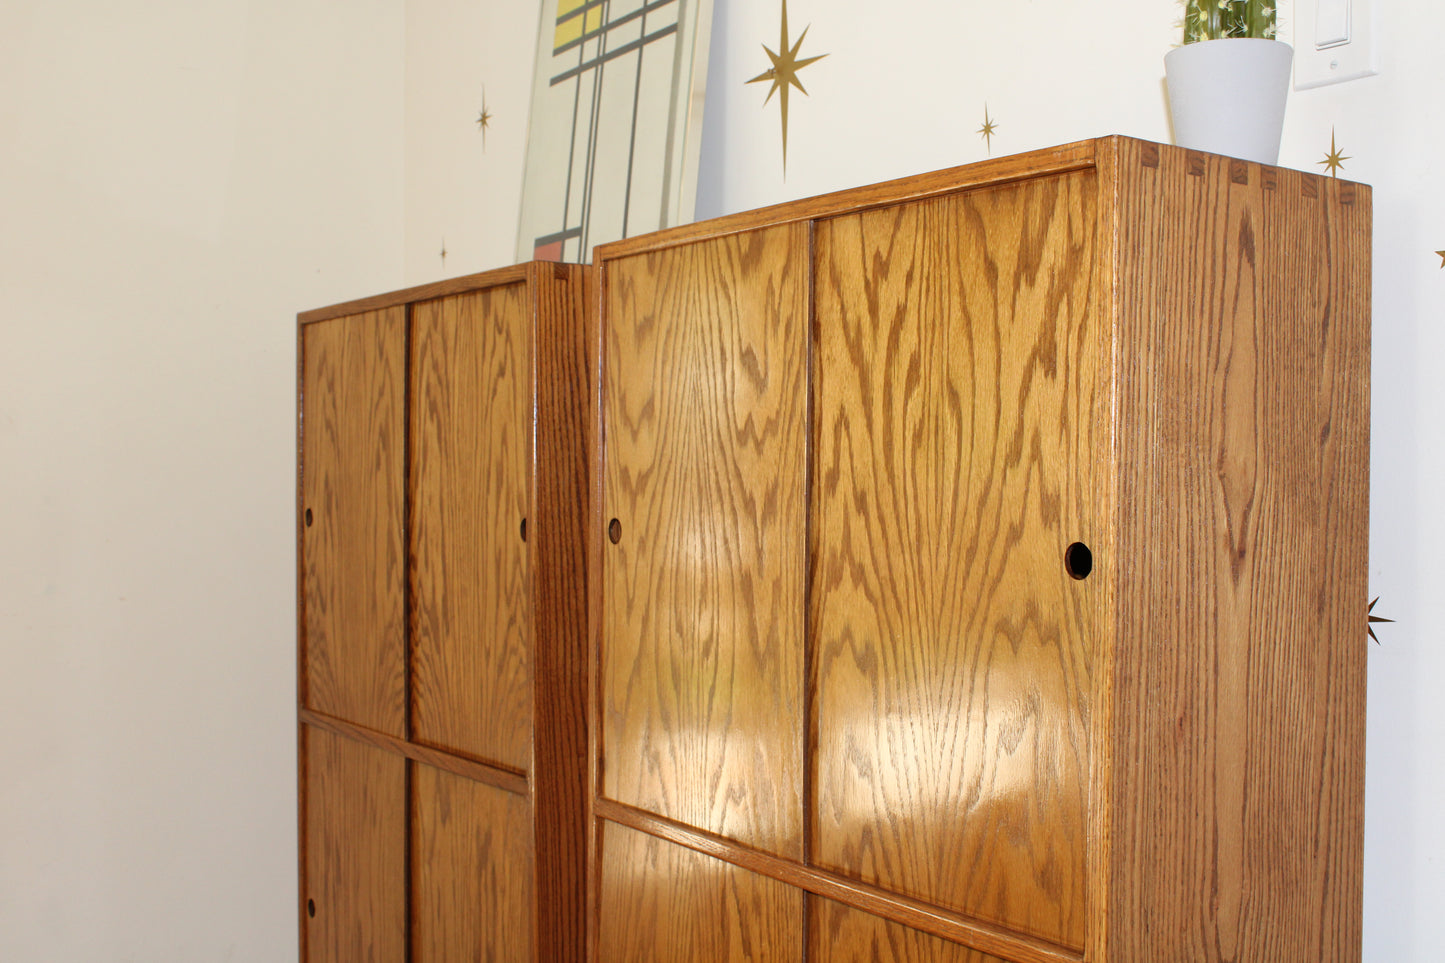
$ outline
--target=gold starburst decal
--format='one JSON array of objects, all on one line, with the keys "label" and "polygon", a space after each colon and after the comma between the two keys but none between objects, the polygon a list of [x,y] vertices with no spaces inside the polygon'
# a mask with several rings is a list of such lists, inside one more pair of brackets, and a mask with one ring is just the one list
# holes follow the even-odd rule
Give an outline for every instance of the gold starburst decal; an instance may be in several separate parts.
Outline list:
[{"label": "gold starburst decal", "polygon": [[779,94],[782,131],[782,147],[784,171],[786,171],[786,161],[788,122],[789,88],[794,86],[807,96],[807,92],[798,78],[798,72],[803,68],[827,56],[826,54],[800,59],[798,54],[809,28],[805,28],[794,44],[789,43],[786,0],[783,0],[782,9],[780,44],[777,52],[763,44],[772,66],[761,74],[746,82],[751,83],[770,81],[771,85],[764,103],[765,107],[775,92]]},{"label": "gold starburst decal", "polygon": [[1375,606],[1379,600],[1379,596],[1370,602],[1367,611],[1368,620],[1367,623],[1367,630],[1370,638],[1378,644],[1379,640],[1373,629],[1373,624],[1378,623],[1393,623],[1393,620],[1375,616],[1372,614]]},{"label": "gold starburst decal", "polygon": [[984,122],[980,129],[977,131],[986,141],[988,151],[991,157],[991,137],[995,134],[998,125],[990,118],[987,106],[985,104],[985,117]]},{"label": "gold starburst decal", "polygon": [[482,135],[483,146],[484,152],[486,148],[486,133],[493,115],[488,110],[486,105],[485,88],[483,88],[482,101],[482,106],[476,122]]},{"label": "gold starburst decal", "polygon": [[1331,139],[1331,149],[1324,159],[1316,163],[1325,166],[1332,176],[1337,177],[1339,169],[1343,167],[1343,162],[1353,158],[1342,153],[1336,146],[1335,139],[1335,132],[1332,126]]},{"label": "gold starburst decal", "polygon": [[1442,258],[1441,268],[1445,270],[1445,250],[1435,251],[1435,253]]}]

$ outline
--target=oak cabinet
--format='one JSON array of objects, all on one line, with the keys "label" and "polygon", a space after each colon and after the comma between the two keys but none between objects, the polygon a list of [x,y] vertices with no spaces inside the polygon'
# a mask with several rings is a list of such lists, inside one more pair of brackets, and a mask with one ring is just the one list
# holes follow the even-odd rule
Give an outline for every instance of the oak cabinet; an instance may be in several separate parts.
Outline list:
[{"label": "oak cabinet", "polygon": [[1106,138],[717,219],[598,247],[599,465],[594,505],[593,961],[695,960],[701,932],[719,934],[721,959],[969,963],[1359,960],[1360,943],[1369,337],[1370,190],[1360,185],[1122,138]]},{"label": "oak cabinet", "polygon": [[585,310],[588,272],[578,267],[533,263],[304,313],[300,320],[299,650],[303,960],[394,961],[481,959],[522,963],[581,960],[584,940],[586,768],[586,530],[591,397]]}]

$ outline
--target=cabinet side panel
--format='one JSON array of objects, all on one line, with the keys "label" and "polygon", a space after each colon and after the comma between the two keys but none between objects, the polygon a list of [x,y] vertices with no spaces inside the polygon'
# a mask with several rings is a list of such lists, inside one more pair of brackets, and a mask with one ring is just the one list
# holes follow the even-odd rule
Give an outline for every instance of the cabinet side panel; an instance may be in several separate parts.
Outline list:
[{"label": "cabinet side panel", "polygon": [[589,346],[593,330],[586,322],[585,282],[591,267],[535,265],[540,279],[533,289],[536,302],[536,449],[533,478],[535,523],[528,536],[533,555],[534,631],[534,759],[532,772],[537,896],[536,940],[538,960],[572,963],[583,959],[585,918],[586,816],[589,800],[586,711],[588,597],[590,592],[586,545],[592,431],[594,408]]},{"label": "cabinet side panel", "polygon": [[1001,959],[831,900],[809,895],[807,963],[1005,963]]},{"label": "cabinet side panel", "polygon": [[779,855],[802,858],[802,686],[805,558],[804,453],[807,400],[807,227],[790,225],[640,255],[606,264],[603,338],[604,517],[617,536],[604,543],[600,657],[603,793],[611,798]]},{"label": "cabinet side panel", "polygon": [[305,860],[305,891],[300,894],[303,905],[303,941],[307,963],[351,963],[369,961],[400,963],[406,955],[406,759],[319,729],[303,728],[306,759]]},{"label": "cabinet side panel", "polygon": [[412,963],[445,963],[482,960],[492,963],[533,963],[533,857],[530,842],[530,816],[527,798],[418,763],[413,776],[412,870],[413,874]]},{"label": "cabinet side panel", "polygon": [[304,693],[308,708],[398,737],[406,736],[404,606],[403,484],[404,480],[405,308],[393,309],[311,324],[303,327],[302,442],[302,574]]},{"label": "cabinet side panel", "polygon": [[813,576],[817,731],[814,857],[818,865],[984,921],[1078,950],[1085,939],[1091,664],[1103,628],[1099,578],[1071,579],[1066,557],[1086,576],[1079,542],[1102,560],[1110,550],[1101,488],[1109,435],[1099,416],[1107,334],[1096,314],[1096,182],[1091,170],[882,209],[819,223],[816,241],[817,284]]},{"label": "cabinet side panel", "polygon": [[599,897],[598,963],[802,963],[804,935],[804,891],[647,834],[612,823],[603,823]]},{"label": "cabinet side panel", "polygon": [[1368,188],[1207,155],[1153,148],[1125,141],[1120,154],[1120,543],[1110,913],[1107,961],[1359,961],[1360,951],[1367,522],[1370,213]]},{"label": "cabinet side panel", "polygon": [[411,507],[412,664],[414,739],[525,772],[531,765],[532,679],[528,555],[521,528],[528,513],[532,426],[530,342],[531,314],[527,286],[515,284],[414,305],[412,322]]}]

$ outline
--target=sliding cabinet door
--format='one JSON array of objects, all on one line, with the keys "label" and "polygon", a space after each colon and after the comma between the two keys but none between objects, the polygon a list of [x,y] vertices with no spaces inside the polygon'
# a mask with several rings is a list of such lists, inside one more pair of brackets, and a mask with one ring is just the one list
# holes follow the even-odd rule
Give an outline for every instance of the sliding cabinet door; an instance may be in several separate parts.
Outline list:
[{"label": "sliding cabinet door", "polygon": [[522,772],[530,768],[532,752],[532,686],[530,576],[525,538],[532,445],[531,313],[527,286],[519,283],[416,304],[413,308],[411,409],[412,687],[416,741]]},{"label": "sliding cabinet door", "polygon": [[403,485],[404,481],[405,308],[395,308],[307,324],[302,327],[302,588],[303,706],[397,737],[406,736],[404,609]]},{"label": "sliding cabinet door", "polygon": [[303,940],[305,963],[404,963],[406,956],[406,760],[402,757],[314,727],[304,727],[303,734],[305,808],[303,812],[304,901]]},{"label": "sliding cabinet door", "polygon": [[1102,333],[1094,302],[1094,176],[1088,172],[945,196],[820,221],[816,227],[817,337],[814,393],[811,602],[817,731],[810,857],[818,866],[968,917],[1079,951],[1084,941],[1092,667],[1100,633],[1099,579],[1084,580],[1084,550],[1104,533],[1098,492],[1109,454],[1099,401]]},{"label": "sliding cabinet door", "polygon": [[807,337],[807,232],[792,224],[631,257],[608,265],[603,339],[604,526],[601,627],[602,793],[607,799],[790,858],[802,857],[803,653],[805,560],[804,509]]}]

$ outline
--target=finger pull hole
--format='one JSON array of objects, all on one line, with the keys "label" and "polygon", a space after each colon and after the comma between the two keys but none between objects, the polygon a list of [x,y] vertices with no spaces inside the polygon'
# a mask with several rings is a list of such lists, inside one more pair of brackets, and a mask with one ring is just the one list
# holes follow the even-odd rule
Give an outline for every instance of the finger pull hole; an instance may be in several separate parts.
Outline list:
[{"label": "finger pull hole", "polygon": [[311,508],[306,508],[304,515],[304,519],[306,527],[311,527],[313,523],[313,514]]},{"label": "finger pull hole", "polygon": [[1093,566],[1093,559],[1092,552],[1088,546],[1081,542],[1075,542],[1068,546],[1064,555],[1064,563],[1066,571],[1073,579],[1080,580],[1087,578],[1091,573]]},{"label": "finger pull hole", "polygon": [[316,907],[313,899],[308,899],[307,904],[307,913],[310,918],[314,918],[316,914]]},{"label": "finger pull hole", "polygon": [[523,542],[527,542],[527,520],[525,517],[521,519],[520,528],[520,537]]},{"label": "finger pull hole", "polygon": [[622,527],[619,519],[614,518],[609,522],[608,529],[608,535],[611,543],[616,544],[620,542],[622,531]]}]

